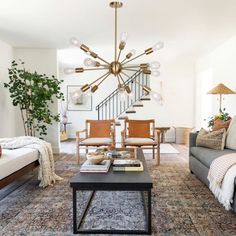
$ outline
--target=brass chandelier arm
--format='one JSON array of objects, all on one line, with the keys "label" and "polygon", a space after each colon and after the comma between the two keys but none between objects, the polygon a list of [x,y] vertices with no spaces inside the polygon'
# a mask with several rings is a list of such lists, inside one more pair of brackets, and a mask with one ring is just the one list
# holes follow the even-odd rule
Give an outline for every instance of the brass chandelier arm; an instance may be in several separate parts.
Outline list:
[{"label": "brass chandelier arm", "polygon": [[127,59],[126,57],[119,63],[123,64]]},{"label": "brass chandelier arm", "polygon": [[118,63],[121,53],[122,49],[119,49],[119,50],[118,56],[116,60]]},{"label": "brass chandelier arm", "polygon": [[117,76],[118,82],[121,87],[121,84],[119,76]]},{"label": "brass chandelier arm", "polygon": [[105,60],[104,59],[97,55],[97,57],[95,57],[102,61],[108,65],[110,65],[110,63]]},{"label": "brass chandelier arm", "polygon": [[139,65],[136,65],[132,66],[128,66],[122,67],[123,69],[130,68],[136,68],[141,66]]},{"label": "brass chandelier arm", "polygon": [[109,68],[85,68],[84,71],[88,71],[99,70],[107,70]]},{"label": "brass chandelier arm", "polygon": [[131,59],[121,64],[124,65],[142,56],[146,54],[145,52],[143,53],[142,53]]},{"label": "brass chandelier arm", "polygon": [[118,75],[120,78],[124,86],[125,86],[125,82],[121,75],[119,73]]},{"label": "brass chandelier arm", "polygon": [[[120,72],[128,78],[130,78],[130,76],[128,75],[123,71]],[[141,69],[137,70],[137,72],[142,70],[139,70]]]},{"label": "brass chandelier arm", "polygon": [[123,68],[123,70],[132,71],[136,72],[140,70],[138,68],[138,70],[126,68]]},{"label": "brass chandelier arm", "polygon": [[112,73],[108,72],[106,75],[97,85],[98,86],[108,77],[110,77],[108,76]]},{"label": "brass chandelier arm", "polygon": [[97,79],[88,85],[91,86],[92,85],[101,79],[105,76],[111,73],[109,72],[108,72],[104,74]]}]

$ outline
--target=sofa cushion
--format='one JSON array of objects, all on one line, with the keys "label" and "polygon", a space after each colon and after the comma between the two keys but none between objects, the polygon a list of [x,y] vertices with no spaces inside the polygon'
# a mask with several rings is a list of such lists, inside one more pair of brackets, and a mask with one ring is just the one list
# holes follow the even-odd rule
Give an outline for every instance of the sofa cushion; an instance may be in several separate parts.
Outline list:
[{"label": "sofa cushion", "polygon": [[230,149],[218,150],[211,149],[203,147],[192,147],[190,150],[191,154],[203,164],[209,168],[213,160],[223,155],[231,153],[236,153],[236,151]]},{"label": "sofa cushion", "polygon": [[231,122],[227,133],[226,142],[226,147],[230,149],[236,150],[236,117],[235,115]]},{"label": "sofa cushion", "polygon": [[198,146],[205,147],[217,150],[223,150],[225,145],[226,134],[226,130],[225,129],[221,129],[216,131],[210,132],[207,131],[202,128],[198,134],[196,142],[197,147]]},{"label": "sofa cushion", "polygon": [[88,138],[80,142],[80,144],[85,144],[83,145],[90,144],[110,144],[112,143],[112,139],[110,138]]}]

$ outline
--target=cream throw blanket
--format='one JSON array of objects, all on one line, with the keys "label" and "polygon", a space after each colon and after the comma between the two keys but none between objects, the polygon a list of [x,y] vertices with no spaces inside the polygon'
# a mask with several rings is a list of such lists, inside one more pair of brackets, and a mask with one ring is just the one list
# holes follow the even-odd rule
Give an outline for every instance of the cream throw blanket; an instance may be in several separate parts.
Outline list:
[{"label": "cream throw blanket", "polygon": [[6,138],[0,139],[0,145],[1,145],[3,149],[15,149],[24,147],[27,148],[31,148],[37,150],[39,153],[39,162],[40,166],[39,167],[38,178],[40,181],[39,187],[45,187],[54,183],[58,180],[62,180],[63,179],[55,174],[53,153],[52,151],[51,144],[45,141],[35,137],[27,136],[20,136],[22,137]]},{"label": "cream throw blanket", "polygon": [[215,159],[212,163],[207,177],[210,183],[209,187],[215,196],[219,201],[224,206],[226,210],[230,210],[231,208],[231,204],[233,200],[234,186],[234,182],[236,175],[236,153],[231,153],[233,154],[227,154],[219,157]]}]

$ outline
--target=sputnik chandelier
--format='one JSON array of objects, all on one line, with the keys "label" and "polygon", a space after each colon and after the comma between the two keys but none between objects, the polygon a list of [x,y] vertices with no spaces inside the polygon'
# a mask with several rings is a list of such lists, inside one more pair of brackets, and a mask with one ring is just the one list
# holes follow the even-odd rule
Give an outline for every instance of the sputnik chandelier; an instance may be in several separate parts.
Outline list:
[{"label": "sputnik chandelier", "polygon": [[[69,68],[65,69],[65,73],[69,74],[72,73],[82,73],[86,71],[103,70],[107,72],[102,75],[91,83],[85,85],[81,87],[81,92],[86,92],[91,91],[93,94],[105,80],[111,75],[117,78],[118,82],[118,88],[121,93],[125,92],[129,95],[133,94],[130,88],[125,82],[124,77],[131,77],[126,73],[130,71],[136,72],[140,71],[147,75],[159,76],[160,74],[159,70],[160,64],[159,62],[145,63],[134,65],[136,64],[128,64],[132,61],[142,56],[150,54],[162,48],[165,45],[161,42],[156,43],[154,46],[147,49],[139,55],[135,56],[135,51],[134,49],[130,51],[125,55],[124,59],[119,59],[121,58],[121,54],[124,49],[126,45],[127,37],[128,36],[126,32],[121,33],[119,45],[117,45],[117,9],[122,7],[124,3],[115,1],[110,3],[110,7],[115,9],[115,34],[114,57],[114,61],[108,62],[93,51],[87,46],[81,43],[75,38],[71,38],[71,42],[74,46],[78,47],[93,58],[86,58],[84,61],[85,68],[81,67],[75,68]],[[146,85],[139,84],[146,93],[146,94],[153,93],[150,87]],[[155,96],[159,96],[158,94]]]}]

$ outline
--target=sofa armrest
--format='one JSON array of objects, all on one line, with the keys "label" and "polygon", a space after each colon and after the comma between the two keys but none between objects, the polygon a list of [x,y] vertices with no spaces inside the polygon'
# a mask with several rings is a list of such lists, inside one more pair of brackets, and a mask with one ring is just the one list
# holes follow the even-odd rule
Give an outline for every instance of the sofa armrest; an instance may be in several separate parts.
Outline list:
[{"label": "sofa armrest", "polygon": [[190,154],[190,150],[192,147],[196,147],[196,141],[198,133],[198,132],[194,133],[190,133],[189,138],[189,156]]}]

